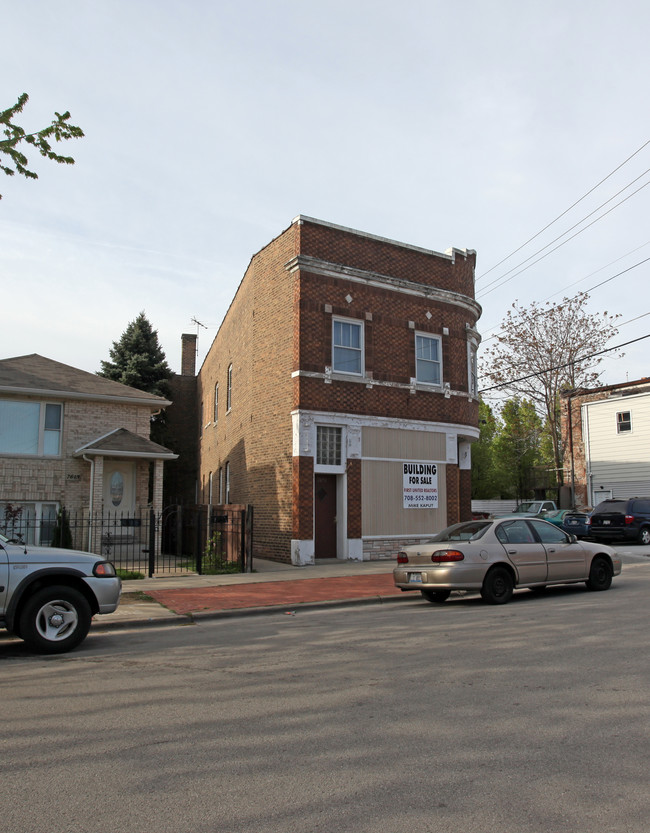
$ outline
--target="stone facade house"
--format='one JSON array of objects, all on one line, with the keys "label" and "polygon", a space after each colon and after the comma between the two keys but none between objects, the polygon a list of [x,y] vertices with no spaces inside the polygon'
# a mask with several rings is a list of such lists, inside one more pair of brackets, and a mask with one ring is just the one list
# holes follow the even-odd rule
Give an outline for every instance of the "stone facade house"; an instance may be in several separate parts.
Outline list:
[{"label": "stone facade house", "polygon": [[[62,506],[71,513],[81,512],[102,515],[110,512],[124,517],[150,507],[159,512],[162,507],[163,463],[176,458],[175,454],[149,439],[151,415],[170,404],[167,400],[32,353],[32,355],[0,360],[0,528],[13,518],[12,523],[28,542],[48,544],[56,514]],[[88,540],[74,541],[78,548],[99,550],[100,541]]]},{"label": "stone facade house", "polygon": [[451,249],[443,254],[299,215],[289,227],[253,257],[198,374],[194,376],[195,338],[183,335],[183,373],[173,384],[175,405],[168,411],[170,426],[182,445],[178,427],[194,413],[197,440],[195,489],[186,500],[209,504],[251,504],[254,509],[254,554],[304,566],[322,558],[365,560],[392,556],[403,544],[417,542],[454,522],[470,518],[470,446],[479,437],[476,353],[480,338],[476,326],[481,310],[474,298],[475,251]]}]

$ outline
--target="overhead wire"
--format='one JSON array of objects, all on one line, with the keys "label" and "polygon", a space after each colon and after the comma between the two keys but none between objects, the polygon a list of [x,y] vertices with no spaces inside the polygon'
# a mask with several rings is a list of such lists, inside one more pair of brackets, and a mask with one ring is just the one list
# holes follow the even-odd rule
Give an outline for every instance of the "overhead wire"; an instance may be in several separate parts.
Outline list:
[{"label": "overhead wire", "polygon": [[639,153],[650,143],[649,139],[588,191],[553,220],[508,255],[477,278],[476,281],[481,280],[487,275],[504,263],[553,225],[587,197],[592,193]]},{"label": "overhead wire", "polygon": [[650,337],[650,333],[616,346],[599,351],[562,364],[550,367],[543,370],[528,374],[528,375],[479,390],[478,393],[482,394],[514,385],[532,378],[542,376],[547,373],[566,368],[606,353],[614,351],[638,342]]}]

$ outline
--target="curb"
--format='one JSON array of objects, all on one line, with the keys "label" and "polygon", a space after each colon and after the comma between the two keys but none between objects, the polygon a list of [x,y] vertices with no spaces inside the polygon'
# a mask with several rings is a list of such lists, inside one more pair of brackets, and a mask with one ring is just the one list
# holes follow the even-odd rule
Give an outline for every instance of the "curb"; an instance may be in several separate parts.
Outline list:
[{"label": "curb", "polygon": [[100,618],[93,620],[91,631],[95,630],[124,629],[129,628],[195,624],[205,620],[241,618],[248,616],[261,616],[276,613],[282,613],[293,615],[297,612],[323,609],[331,607],[347,607],[397,602],[409,597],[408,592],[401,595],[360,597],[348,599],[341,599],[301,602],[290,605],[280,604],[194,612],[185,614],[178,614],[172,613],[168,616],[145,618],[124,619],[111,621]]}]

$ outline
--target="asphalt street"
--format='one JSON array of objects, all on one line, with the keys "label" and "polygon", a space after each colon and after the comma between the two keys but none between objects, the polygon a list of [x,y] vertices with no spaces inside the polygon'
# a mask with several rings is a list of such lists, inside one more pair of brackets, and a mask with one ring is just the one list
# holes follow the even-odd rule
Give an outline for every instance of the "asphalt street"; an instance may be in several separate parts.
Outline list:
[{"label": "asphalt street", "polygon": [[203,620],[185,626],[94,631],[77,651],[57,658],[31,657],[17,641],[0,642],[0,659],[3,712],[3,775],[0,784],[4,826],[16,833],[41,833],[45,829],[172,833],[191,831],[229,833],[301,833],[342,831],[394,833],[646,833],[650,799],[647,783],[650,700],[648,649],[650,572],[647,561],[628,563],[608,593],[590,593],[581,585],[553,588],[538,596],[522,590],[506,607],[485,606],[476,595],[453,599],[439,607],[413,597],[400,604],[272,612],[265,616]]}]

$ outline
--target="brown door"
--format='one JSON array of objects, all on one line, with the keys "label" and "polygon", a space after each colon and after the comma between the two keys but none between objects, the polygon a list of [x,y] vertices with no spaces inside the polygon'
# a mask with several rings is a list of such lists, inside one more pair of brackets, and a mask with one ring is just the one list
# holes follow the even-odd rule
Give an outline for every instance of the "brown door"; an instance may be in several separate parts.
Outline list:
[{"label": "brown door", "polygon": [[336,536],[336,507],[337,503],[336,494],[336,475],[324,474],[315,474],[314,500],[315,506],[315,558],[335,558],[337,554]]}]

